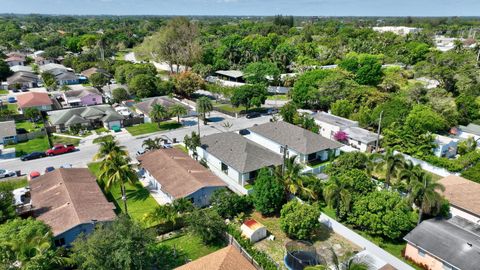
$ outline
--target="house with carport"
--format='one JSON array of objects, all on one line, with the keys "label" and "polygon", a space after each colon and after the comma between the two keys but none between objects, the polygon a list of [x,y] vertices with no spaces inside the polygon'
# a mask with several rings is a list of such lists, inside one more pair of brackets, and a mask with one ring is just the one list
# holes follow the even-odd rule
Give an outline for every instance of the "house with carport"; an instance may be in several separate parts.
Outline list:
[{"label": "house with carport", "polygon": [[224,132],[201,137],[201,146],[197,148],[198,158],[205,160],[210,169],[224,181],[228,184],[231,189],[239,193],[248,194],[248,189],[253,183],[260,169],[270,167],[272,168],[283,164],[283,158],[279,153],[275,153],[235,132]]},{"label": "house with carport", "polygon": [[285,154],[286,157],[296,156],[298,162],[307,165],[314,165],[328,160],[332,157],[340,155],[340,148],[342,144],[324,137],[320,135],[292,124],[282,121],[276,121],[254,126],[240,132],[246,138],[262,146],[279,155]]},{"label": "house with carport", "polygon": [[81,234],[88,234],[92,232],[97,224],[111,222],[116,218],[114,204],[108,201],[98,185],[95,176],[86,168],[59,168],[29,181],[30,192],[31,196],[31,209],[33,217],[45,223],[51,228],[54,238],[54,242],[56,246],[65,246],[69,247],[74,240]]},{"label": "house with carport", "polygon": [[170,203],[177,199],[184,198],[190,200],[195,206],[200,207],[208,206],[212,195],[215,191],[226,187],[227,185],[217,176],[179,149],[175,148],[161,149],[145,153],[137,158],[140,163],[141,173],[144,179],[148,182],[150,190],[161,193],[165,203]]}]

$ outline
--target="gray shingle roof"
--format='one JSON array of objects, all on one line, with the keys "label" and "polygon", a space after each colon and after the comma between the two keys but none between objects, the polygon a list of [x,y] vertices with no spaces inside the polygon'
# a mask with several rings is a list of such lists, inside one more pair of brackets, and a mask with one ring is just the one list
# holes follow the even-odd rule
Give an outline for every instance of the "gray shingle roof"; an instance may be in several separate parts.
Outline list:
[{"label": "gray shingle roof", "polygon": [[239,78],[244,76],[243,72],[238,70],[219,70],[214,73],[221,75],[234,78]]},{"label": "gray shingle roof", "polygon": [[271,122],[249,128],[250,131],[275,142],[281,145],[286,145],[290,148],[302,154],[309,154],[328,149],[334,149],[339,148],[343,145],[320,135],[292,124],[281,121]]},{"label": "gray shingle roof", "polygon": [[38,75],[37,75],[32,72],[23,71],[20,71],[16,72],[11,76],[7,78],[7,83],[10,85],[18,83],[24,83],[35,82],[39,81]]},{"label": "gray shingle roof", "polygon": [[16,131],[15,121],[11,120],[13,121],[6,121],[0,122],[0,139],[7,137],[15,136],[17,134]]},{"label": "gray shingle roof", "polygon": [[324,112],[317,112],[313,117],[318,121],[327,123],[336,126],[343,128],[350,127],[358,126],[358,122],[354,121],[344,118],[331,114]]},{"label": "gray shingle roof", "polygon": [[179,104],[183,106],[188,110],[192,110],[189,107],[182,103],[178,101],[167,96],[162,96],[160,97],[154,97],[146,100],[142,102],[135,104],[135,107],[143,113],[143,114],[148,115],[150,114],[153,105],[154,105],[158,104],[163,106],[168,109],[169,108],[176,104]]},{"label": "gray shingle roof", "polygon": [[241,173],[245,173],[257,170],[266,167],[274,165],[276,166],[282,164],[282,157],[279,155],[247,139],[236,133],[229,132],[227,133],[220,133],[207,136],[201,138],[202,148],[212,155],[219,159],[224,163]]},{"label": "gray shingle roof", "polygon": [[52,111],[48,112],[50,124],[57,125],[65,124],[74,116],[78,116],[84,118],[81,114],[87,110],[95,111],[97,110],[103,112],[103,116],[99,115],[98,117],[103,117],[101,121],[108,121],[121,120],[125,118],[119,114],[109,105],[99,105],[86,107],[70,108],[72,109],[60,110]]},{"label": "gray shingle roof", "polygon": [[92,87],[87,87],[87,88],[76,90],[70,90],[65,92],[65,96],[68,98],[81,98],[91,94],[97,95],[101,95],[101,93],[96,89]]},{"label": "gray shingle roof", "polygon": [[350,138],[354,140],[359,141],[366,144],[377,141],[377,134],[374,133],[362,128],[356,127],[350,127],[343,130],[348,136]]},{"label": "gray shingle roof", "polygon": [[432,219],[424,221],[403,238],[409,243],[438,258],[459,269],[466,270],[474,270],[479,269],[480,261],[480,226],[459,217],[455,217],[448,220],[440,219]]},{"label": "gray shingle roof", "polygon": [[471,123],[466,126],[460,126],[460,129],[464,132],[470,133],[473,134],[480,136],[480,125],[476,125],[476,124]]}]

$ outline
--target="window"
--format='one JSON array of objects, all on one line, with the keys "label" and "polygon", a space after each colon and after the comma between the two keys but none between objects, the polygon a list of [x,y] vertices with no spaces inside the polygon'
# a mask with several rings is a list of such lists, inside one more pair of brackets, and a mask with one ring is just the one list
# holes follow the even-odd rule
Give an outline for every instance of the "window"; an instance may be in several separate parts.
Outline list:
[{"label": "window", "polygon": [[227,173],[228,171],[228,166],[222,162],[221,164],[221,168],[222,172]]},{"label": "window", "polygon": [[54,242],[55,246],[59,247],[61,246],[65,246],[65,238],[58,238],[60,239],[56,239]]},{"label": "window", "polygon": [[96,98],[92,98],[92,101],[95,102],[96,102]]},{"label": "window", "polygon": [[418,255],[422,257],[426,257],[424,256],[426,255],[424,251],[420,249],[418,249]]}]

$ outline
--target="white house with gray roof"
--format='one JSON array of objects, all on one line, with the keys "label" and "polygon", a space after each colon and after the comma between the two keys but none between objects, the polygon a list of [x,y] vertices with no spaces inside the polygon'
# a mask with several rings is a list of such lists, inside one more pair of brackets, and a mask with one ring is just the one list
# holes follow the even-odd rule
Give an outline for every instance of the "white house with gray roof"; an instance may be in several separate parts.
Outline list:
[{"label": "white house with gray roof", "polygon": [[201,146],[196,150],[200,159],[204,159],[207,163],[210,169],[229,185],[231,189],[246,194],[249,193],[244,187],[255,179],[259,170],[266,167],[272,167],[282,165],[283,159],[279,152],[275,153],[248,139],[237,133],[231,132],[225,132],[206,136],[201,138]]},{"label": "white house with gray roof", "polygon": [[320,134],[324,137],[331,139],[333,139],[337,133],[341,131],[345,132],[348,138],[344,143],[350,146],[363,152],[371,152],[374,148],[376,144],[377,138],[377,134],[369,131],[359,127],[358,121],[353,121],[348,119],[324,112],[319,112],[313,115],[315,121],[320,127]]},{"label": "white house with gray roof", "polygon": [[252,141],[257,143],[279,155],[283,154],[285,149],[287,149],[287,157],[296,156],[299,163],[308,164],[313,162],[324,161],[328,160],[332,156],[338,156],[340,152],[339,148],[343,145],[342,144],[319,135],[310,131],[289,123],[281,121],[277,121],[251,127],[244,131],[245,137]]},{"label": "white house with gray roof", "polygon": [[103,126],[108,129],[111,129],[115,127],[122,127],[123,123],[124,117],[117,112],[109,105],[95,105],[97,106],[80,107],[62,110],[50,111],[48,114],[49,121],[51,125],[56,127],[57,131],[64,131],[75,126],[80,126],[88,129]]}]

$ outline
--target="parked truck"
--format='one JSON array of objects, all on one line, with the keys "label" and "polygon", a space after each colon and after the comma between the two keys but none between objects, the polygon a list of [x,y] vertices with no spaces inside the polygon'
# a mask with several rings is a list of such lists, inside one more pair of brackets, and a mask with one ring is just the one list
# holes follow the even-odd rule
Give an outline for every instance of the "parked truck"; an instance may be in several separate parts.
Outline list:
[{"label": "parked truck", "polygon": [[72,152],[76,150],[75,146],[71,144],[67,145],[62,145],[58,144],[60,145],[56,145],[44,153],[48,156],[53,156],[67,153]]}]

